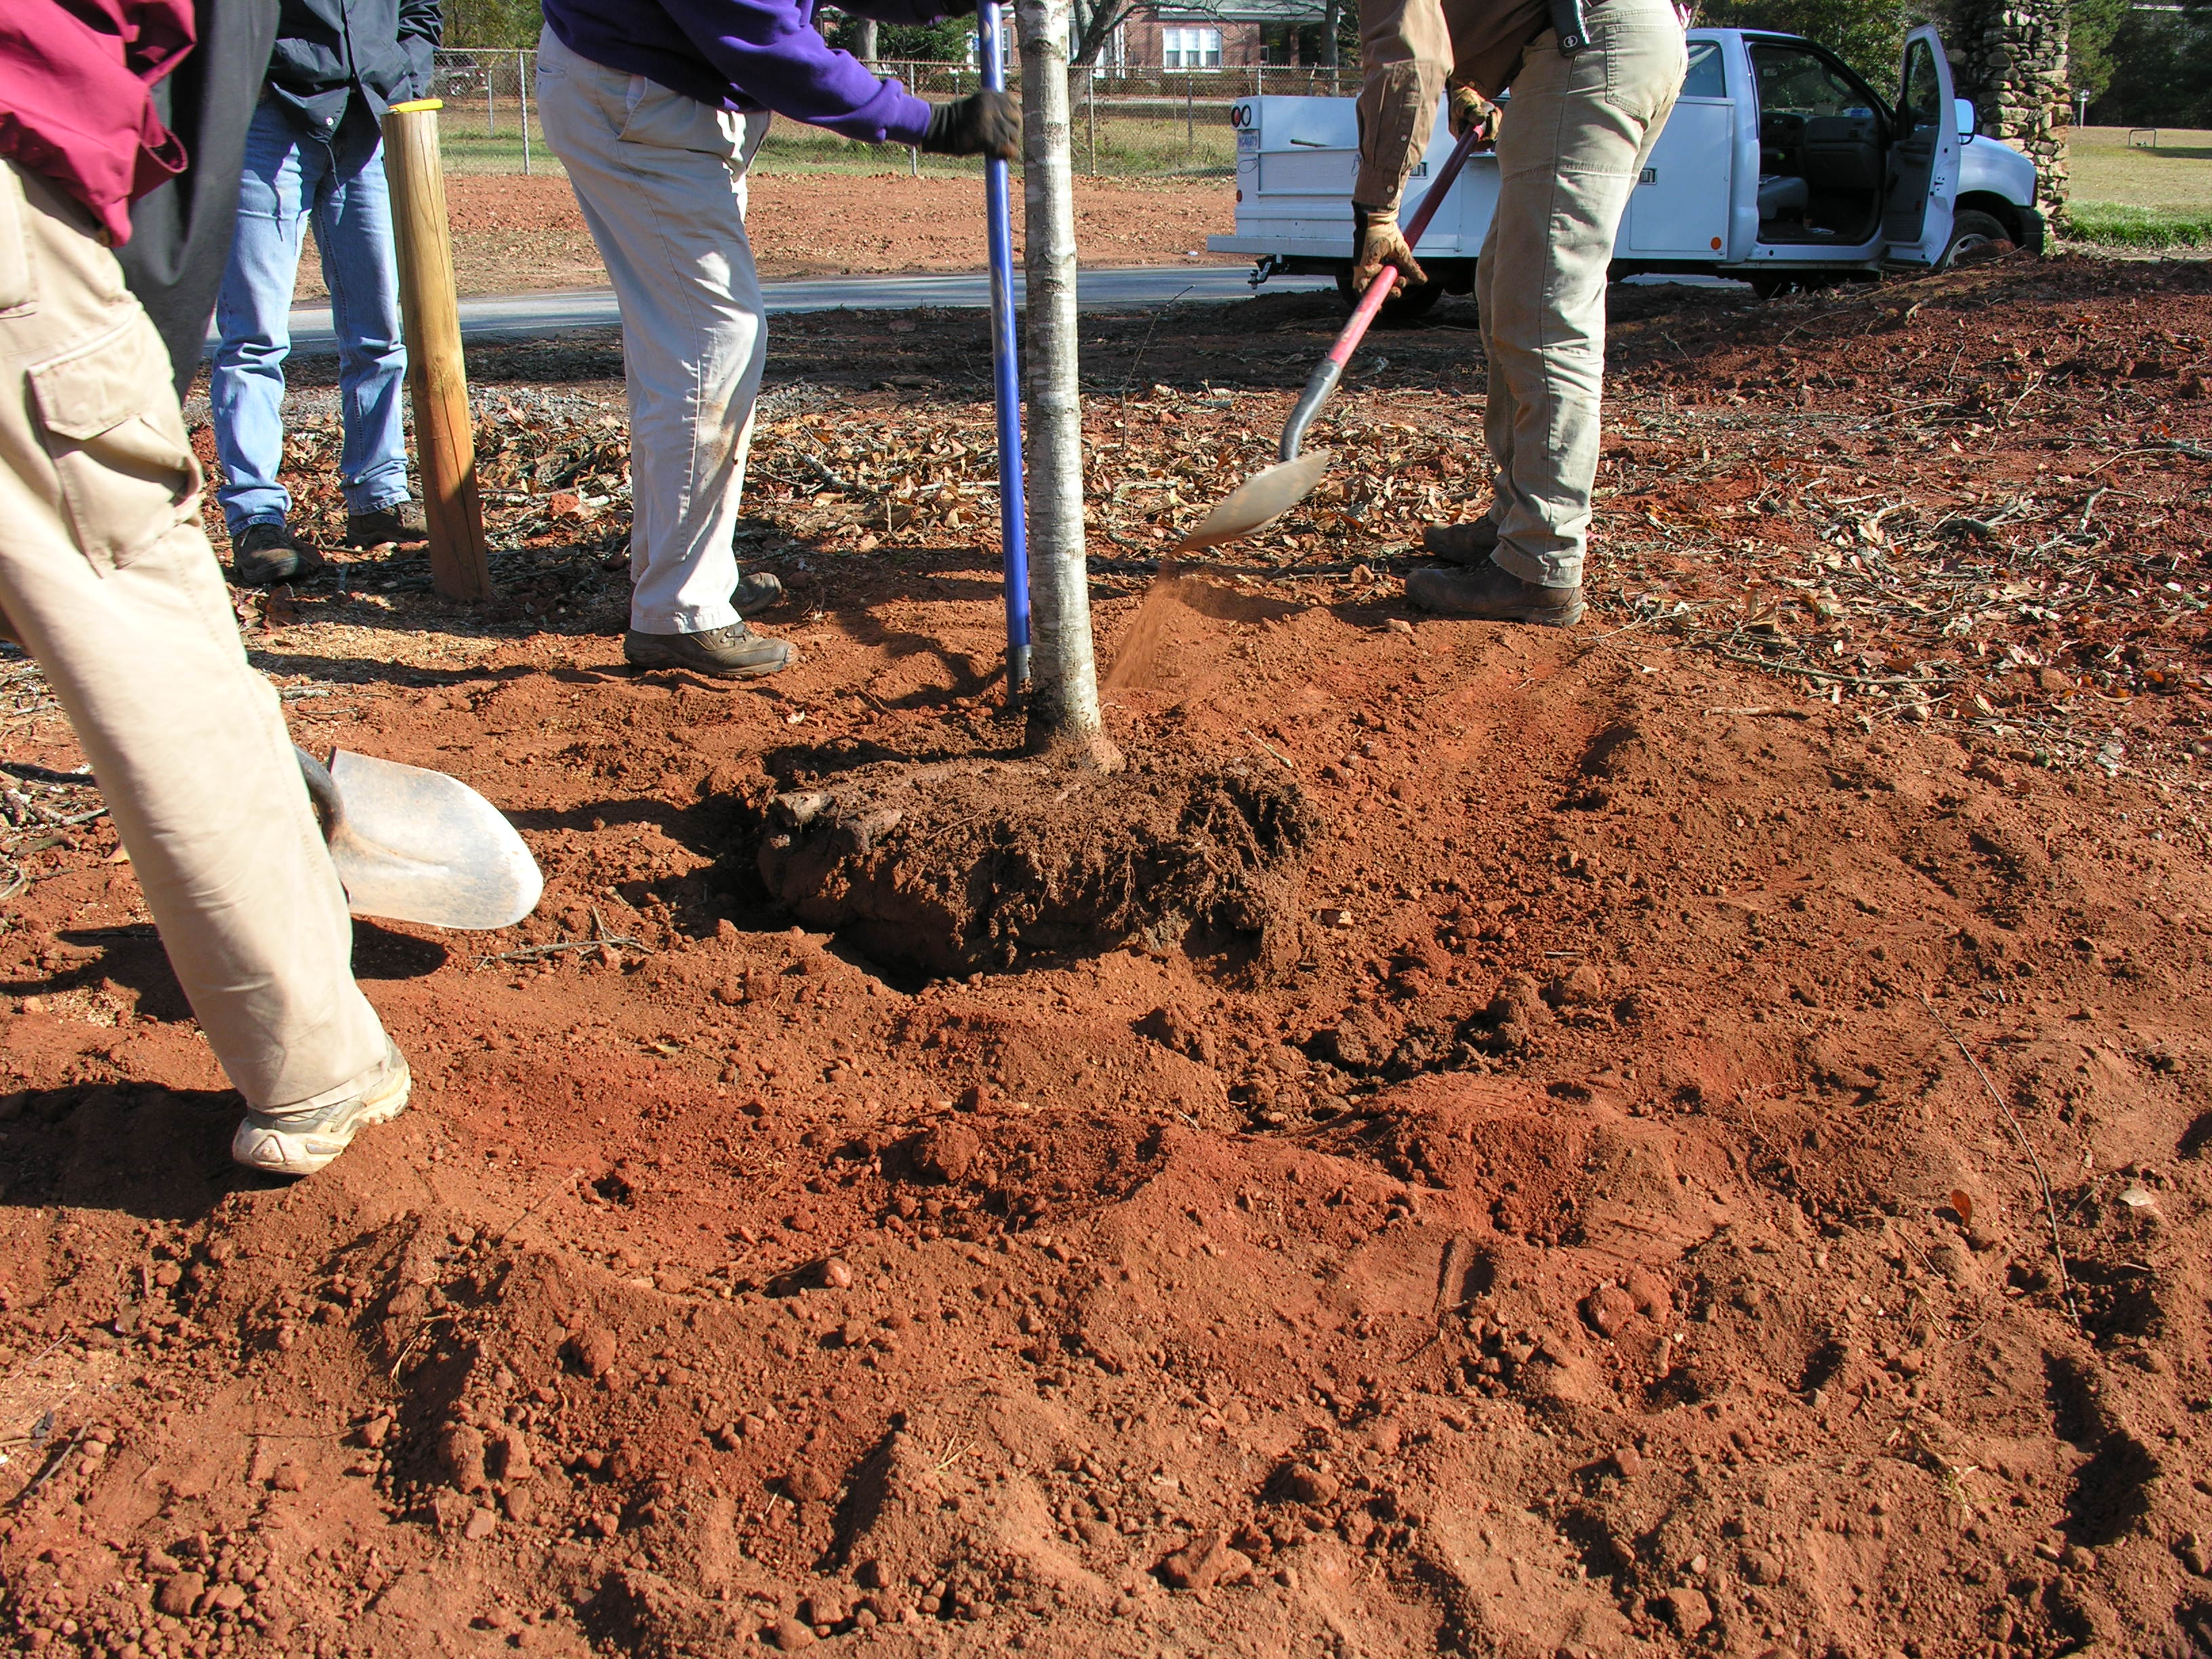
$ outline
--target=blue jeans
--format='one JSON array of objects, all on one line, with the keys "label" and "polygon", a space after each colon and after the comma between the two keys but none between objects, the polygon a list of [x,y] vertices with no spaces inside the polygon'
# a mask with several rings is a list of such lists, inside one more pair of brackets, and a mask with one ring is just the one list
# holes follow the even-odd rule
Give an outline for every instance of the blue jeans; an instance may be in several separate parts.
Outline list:
[{"label": "blue jeans", "polygon": [[307,135],[274,100],[264,96],[248,129],[236,230],[216,308],[219,340],[211,369],[210,397],[217,454],[225,477],[216,495],[233,538],[252,524],[285,522],[292,499],[278,481],[283,444],[284,362],[289,349],[289,323],[305,225],[312,219],[340,347],[341,478],[348,511],[362,514],[410,500],[402,418],[402,388],[406,368],[391,216],[379,133],[362,107],[356,107],[328,141]]}]

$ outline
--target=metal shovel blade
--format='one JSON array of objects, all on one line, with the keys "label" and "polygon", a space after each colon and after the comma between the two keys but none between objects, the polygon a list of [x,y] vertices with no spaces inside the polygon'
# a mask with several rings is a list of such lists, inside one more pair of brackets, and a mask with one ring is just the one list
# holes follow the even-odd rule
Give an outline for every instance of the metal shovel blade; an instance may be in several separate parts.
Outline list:
[{"label": "metal shovel blade", "polygon": [[512,824],[480,794],[456,779],[439,772],[336,750],[326,770],[301,750],[301,763],[324,824],[325,839],[353,914],[458,929],[489,930],[508,927],[530,914],[542,893],[543,878],[532,855]]},{"label": "metal shovel blade", "polygon": [[1215,507],[1207,517],[1184,536],[1178,551],[1199,550],[1237,540],[1261,529],[1302,501],[1313,490],[1328,467],[1332,452],[1320,448],[1256,473]]}]

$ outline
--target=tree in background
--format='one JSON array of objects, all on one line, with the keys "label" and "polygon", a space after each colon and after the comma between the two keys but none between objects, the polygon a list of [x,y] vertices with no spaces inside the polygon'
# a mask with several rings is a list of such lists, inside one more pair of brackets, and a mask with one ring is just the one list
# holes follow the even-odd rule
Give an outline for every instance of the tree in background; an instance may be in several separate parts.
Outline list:
[{"label": "tree in background", "polygon": [[443,45],[456,49],[529,49],[537,46],[543,19],[538,0],[446,0],[443,9]]},{"label": "tree in background", "polygon": [[1804,36],[1838,53],[1877,89],[1887,90],[1893,100],[1899,76],[1903,39],[1909,26],[1923,19],[1924,6],[1908,7],[1905,0],[1703,0],[1697,9],[1696,23],[1702,26],[1762,29]]},{"label": "tree in background", "polygon": [[872,44],[865,39],[863,21],[823,6],[817,15],[830,43],[863,59],[940,63],[967,63],[975,28],[971,16],[955,16],[923,25],[872,24],[875,36]]},{"label": "tree in background", "polygon": [[2120,5],[2118,15],[2090,64],[2102,78],[2076,82],[2092,91],[2091,117],[2102,124],[2131,126],[2212,127],[2212,3],[2197,3],[2171,11]]}]

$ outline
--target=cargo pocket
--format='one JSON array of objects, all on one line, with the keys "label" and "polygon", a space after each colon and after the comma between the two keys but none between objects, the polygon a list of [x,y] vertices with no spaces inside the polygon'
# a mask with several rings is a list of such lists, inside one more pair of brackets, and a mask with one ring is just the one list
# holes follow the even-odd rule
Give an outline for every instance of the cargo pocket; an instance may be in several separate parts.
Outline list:
[{"label": "cargo pocket", "polygon": [[118,326],[58,358],[30,368],[28,376],[49,454],[57,470],[64,509],[79,549],[97,569],[126,565],[185,517],[203,481],[201,469],[191,449],[173,392],[169,359],[150,321],[136,307]]}]

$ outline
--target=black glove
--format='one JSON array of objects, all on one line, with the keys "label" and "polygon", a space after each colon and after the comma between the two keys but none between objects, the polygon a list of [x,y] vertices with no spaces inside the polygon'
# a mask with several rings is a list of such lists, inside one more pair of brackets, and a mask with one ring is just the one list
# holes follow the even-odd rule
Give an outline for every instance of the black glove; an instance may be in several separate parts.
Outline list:
[{"label": "black glove", "polygon": [[985,90],[959,100],[933,105],[929,126],[916,148],[929,153],[952,155],[981,155],[1010,161],[1018,159],[1020,138],[1019,109],[1013,99],[1006,93]]}]

